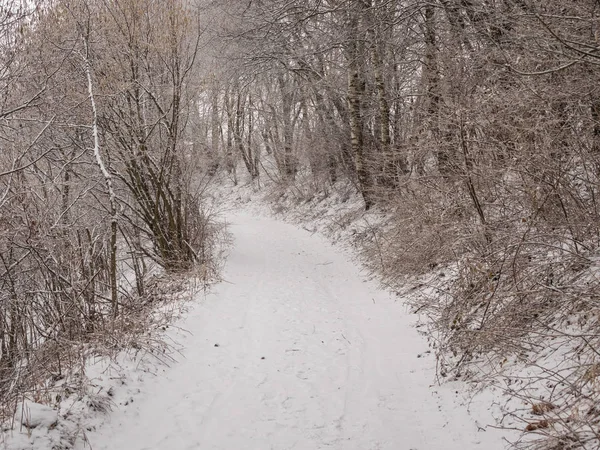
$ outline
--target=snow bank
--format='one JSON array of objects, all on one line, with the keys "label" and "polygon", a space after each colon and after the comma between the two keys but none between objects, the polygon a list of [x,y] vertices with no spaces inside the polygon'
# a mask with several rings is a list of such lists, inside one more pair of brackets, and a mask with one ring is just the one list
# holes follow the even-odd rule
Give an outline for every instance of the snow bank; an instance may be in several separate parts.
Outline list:
[{"label": "snow bank", "polygon": [[53,428],[57,425],[58,419],[58,412],[54,409],[42,404],[36,403],[29,400],[25,400],[18,404],[14,418],[16,423],[20,424],[28,429],[32,429],[40,427],[49,428]]}]

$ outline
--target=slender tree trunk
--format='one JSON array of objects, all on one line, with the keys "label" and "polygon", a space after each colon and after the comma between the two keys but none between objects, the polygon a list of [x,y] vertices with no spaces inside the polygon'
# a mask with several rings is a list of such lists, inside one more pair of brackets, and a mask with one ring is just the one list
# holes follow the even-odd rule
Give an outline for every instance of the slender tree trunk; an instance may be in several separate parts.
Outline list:
[{"label": "slender tree trunk", "polygon": [[591,115],[593,124],[592,135],[592,146],[591,148],[594,160],[596,163],[596,171],[599,176],[600,174],[600,98],[594,97],[591,102]]},{"label": "slender tree trunk", "polygon": [[391,148],[390,121],[390,110],[385,81],[383,75],[384,68],[376,35],[374,37],[372,52],[372,61],[377,93],[379,122],[378,139],[380,144],[382,165],[381,170],[381,178],[382,184],[392,187],[397,186],[397,160],[401,158],[401,155],[395,155]]},{"label": "slender tree trunk", "polygon": [[295,157],[293,153],[293,141],[292,106],[293,97],[288,84],[285,80],[284,76],[281,72],[277,78],[282,100],[283,139],[284,155],[283,159],[284,171],[284,175],[286,178],[293,179],[296,174],[296,168]]},{"label": "slender tree trunk", "polygon": [[89,98],[92,111],[92,131],[94,142],[94,153],[97,164],[104,178],[109,197],[111,224],[110,247],[109,246],[110,262],[109,275],[110,283],[113,318],[117,318],[118,310],[117,260],[117,238],[118,224],[117,201],[115,192],[113,186],[112,177],[105,164],[102,157],[99,133],[98,116],[94,94],[93,83],[91,68],[89,42],[89,29],[83,35],[85,49],[84,62],[84,68],[87,80]]},{"label": "slender tree trunk", "polygon": [[232,94],[228,89],[224,99],[224,103],[227,116],[227,129],[225,139],[226,139],[225,146],[225,158],[227,171],[233,176],[235,186],[237,183],[234,150],[234,133],[235,121],[233,111],[233,103]]},{"label": "slender tree trunk", "polygon": [[426,89],[427,115],[427,120],[426,122],[434,142],[437,148],[436,153],[438,169],[440,173],[445,176],[450,173],[450,157],[446,140],[441,140],[440,119],[440,81],[438,63],[438,53],[436,37],[435,12],[435,7],[431,4],[424,5],[424,32],[425,52],[424,69]]},{"label": "slender tree trunk", "polygon": [[351,33],[349,44],[348,93],[348,108],[349,112],[351,145],[355,169],[361,194],[364,200],[366,210],[373,206],[372,178],[366,163],[364,140],[364,125],[362,111],[363,98],[365,86],[362,72],[361,61],[364,56],[363,46],[360,34],[360,20],[359,15],[363,13],[367,6],[360,0],[355,0],[352,5],[356,5],[357,10],[351,12],[349,28]]},{"label": "slender tree trunk", "polygon": [[217,86],[213,86],[213,89],[211,97],[211,142],[209,168],[208,173],[213,176],[217,171],[219,166],[219,159],[218,157],[219,153],[220,131],[219,126],[220,122],[218,102],[219,98],[219,92]]}]

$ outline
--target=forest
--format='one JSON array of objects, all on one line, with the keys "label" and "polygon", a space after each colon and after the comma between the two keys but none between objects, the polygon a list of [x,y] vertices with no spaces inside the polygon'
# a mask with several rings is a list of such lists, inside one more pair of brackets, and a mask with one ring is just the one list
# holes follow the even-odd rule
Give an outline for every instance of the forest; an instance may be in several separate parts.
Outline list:
[{"label": "forest", "polygon": [[[376,231],[377,241],[365,243],[364,260],[388,288],[404,292],[408,279],[428,280],[432,273],[445,272],[445,280],[431,289],[422,281],[411,307],[429,318],[428,333],[438,355],[440,377],[450,379],[475,377],[500,380],[508,394],[521,400],[540,419],[526,426],[540,438],[523,442],[523,448],[548,449],[598,448],[600,441],[600,271],[600,3],[595,0],[42,0],[27,2],[5,0],[0,3],[0,404],[7,412],[24,392],[67,369],[86,345],[98,345],[132,332],[143,332],[145,308],[168,280],[213,273],[217,232],[202,201],[206,185],[220,177],[235,185],[269,180],[268,189],[310,199],[347,185],[362,199],[362,209],[386,214],[386,224]],[[530,369],[524,382],[502,373],[509,364]]]}]

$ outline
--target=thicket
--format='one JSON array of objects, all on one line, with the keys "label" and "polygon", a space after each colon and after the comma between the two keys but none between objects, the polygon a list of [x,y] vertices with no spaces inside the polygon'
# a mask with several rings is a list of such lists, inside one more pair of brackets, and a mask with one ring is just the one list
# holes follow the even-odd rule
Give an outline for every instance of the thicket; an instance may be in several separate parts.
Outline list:
[{"label": "thicket", "polygon": [[214,226],[202,209],[201,186],[195,176],[201,167],[191,142],[191,119],[199,88],[196,63],[202,34],[197,9],[186,2],[139,0],[109,1],[61,1],[22,2],[14,0],[0,4],[0,420],[12,412],[15,403],[22,400],[45,401],[54,382],[65,377],[98,349],[109,355],[144,338],[153,319],[152,308],[170,294],[164,290],[184,272],[196,277],[206,275],[213,266]]},{"label": "thicket", "polygon": [[508,378],[510,393],[530,405],[518,414],[529,434],[517,446],[531,448],[595,448],[599,445],[600,397],[598,258],[600,231],[598,212],[600,161],[600,5],[597,1],[527,0],[365,0],[265,1],[257,2],[234,1],[215,8],[215,27],[222,38],[215,60],[218,65],[205,102],[203,139],[215,166],[222,166],[237,183],[236,162],[254,179],[266,175],[298,192],[321,194],[342,180],[354,184],[368,208],[379,208],[394,217],[382,230],[373,260],[389,284],[401,290],[408,276],[443,272],[446,278],[424,288],[415,302],[420,311],[431,316],[442,376],[491,375],[497,378],[515,360],[531,369],[528,379]]}]

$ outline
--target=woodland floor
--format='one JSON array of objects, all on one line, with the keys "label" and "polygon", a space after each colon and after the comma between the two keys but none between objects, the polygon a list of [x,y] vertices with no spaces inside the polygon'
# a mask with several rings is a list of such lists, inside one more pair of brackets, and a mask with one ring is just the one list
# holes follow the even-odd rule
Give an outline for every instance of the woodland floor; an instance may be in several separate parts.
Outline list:
[{"label": "woodland floor", "polygon": [[227,216],[234,241],[223,275],[224,281],[198,302],[179,326],[189,330],[180,361],[161,375],[147,380],[134,403],[115,409],[103,427],[86,434],[92,449],[187,449],[256,450],[277,449],[434,450],[505,449],[504,432],[485,426],[492,423],[489,398],[465,399],[464,385],[457,383],[437,384],[435,380],[435,358],[415,326],[416,316],[408,314],[402,303],[366,279],[350,257],[320,236],[273,219],[237,212]]}]

